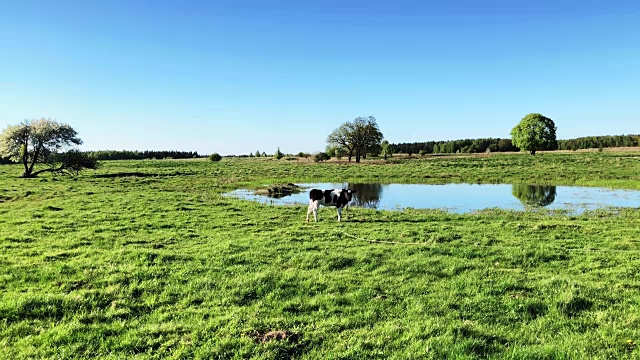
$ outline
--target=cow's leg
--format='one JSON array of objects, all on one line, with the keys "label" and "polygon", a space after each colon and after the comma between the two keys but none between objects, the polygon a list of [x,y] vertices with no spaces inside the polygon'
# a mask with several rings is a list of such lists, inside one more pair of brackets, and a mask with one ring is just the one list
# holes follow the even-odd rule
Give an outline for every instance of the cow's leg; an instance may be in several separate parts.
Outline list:
[{"label": "cow's leg", "polygon": [[339,222],[341,221],[341,217],[342,207],[338,207],[337,209],[338,221]]},{"label": "cow's leg", "polygon": [[315,222],[317,222],[318,221],[317,216],[319,205],[319,200],[315,200],[314,202],[313,200],[313,213]]},{"label": "cow's leg", "polygon": [[309,204],[306,218],[306,222],[309,222],[309,215],[312,211],[313,212],[314,205],[314,201],[312,200],[310,200]]}]

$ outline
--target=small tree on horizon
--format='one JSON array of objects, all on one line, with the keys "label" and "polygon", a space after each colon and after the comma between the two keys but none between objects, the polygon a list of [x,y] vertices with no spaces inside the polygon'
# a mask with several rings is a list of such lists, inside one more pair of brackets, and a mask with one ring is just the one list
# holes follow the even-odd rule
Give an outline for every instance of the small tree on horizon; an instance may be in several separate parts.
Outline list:
[{"label": "small tree on horizon", "polygon": [[210,161],[214,162],[218,162],[222,160],[222,156],[217,153],[213,153],[208,157]]},{"label": "small tree on horizon", "polygon": [[388,141],[387,140],[383,140],[381,144],[381,155],[385,160],[392,156],[393,154],[393,152]]},{"label": "small tree on horizon", "polygon": [[511,131],[513,145],[534,155],[537,151],[546,150],[556,150],[558,146],[556,138],[556,128],[555,123],[551,119],[536,113],[532,113],[525,116]]},{"label": "small tree on horizon", "polygon": [[274,156],[275,158],[279,160],[280,159],[284,157],[284,154],[281,152],[279,147],[278,147],[276,152]]},{"label": "small tree on horizon", "polygon": [[255,155],[255,157],[261,157],[261,154],[259,150],[256,150]]}]

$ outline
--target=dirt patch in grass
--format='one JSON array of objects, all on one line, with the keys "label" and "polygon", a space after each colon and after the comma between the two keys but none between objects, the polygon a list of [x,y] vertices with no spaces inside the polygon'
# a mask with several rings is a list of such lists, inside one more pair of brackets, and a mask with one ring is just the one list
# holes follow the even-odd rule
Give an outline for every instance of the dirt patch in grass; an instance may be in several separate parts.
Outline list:
[{"label": "dirt patch in grass", "polygon": [[271,330],[266,332],[262,331],[253,331],[248,335],[258,342],[264,343],[272,341],[286,341],[296,343],[300,341],[303,335],[296,333],[292,332],[283,330]]}]

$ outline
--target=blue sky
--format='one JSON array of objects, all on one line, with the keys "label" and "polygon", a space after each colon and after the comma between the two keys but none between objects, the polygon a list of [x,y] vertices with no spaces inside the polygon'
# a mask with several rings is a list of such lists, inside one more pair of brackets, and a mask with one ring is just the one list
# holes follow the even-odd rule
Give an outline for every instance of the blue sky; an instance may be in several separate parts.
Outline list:
[{"label": "blue sky", "polygon": [[26,118],[50,117],[73,125],[85,142],[83,149],[138,149],[196,150],[201,153],[244,154],[258,150],[273,153],[278,146],[286,153],[324,150],[326,136],[343,122],[359,116],[375,116],[387,141],[405,142],[485,137],[509,137],[509,132],[526,113],[538,112],[555,120],[559,138],[640,133],[640,2],[636,1],[304,1],[26,1],[0,0],[0,129]]}]

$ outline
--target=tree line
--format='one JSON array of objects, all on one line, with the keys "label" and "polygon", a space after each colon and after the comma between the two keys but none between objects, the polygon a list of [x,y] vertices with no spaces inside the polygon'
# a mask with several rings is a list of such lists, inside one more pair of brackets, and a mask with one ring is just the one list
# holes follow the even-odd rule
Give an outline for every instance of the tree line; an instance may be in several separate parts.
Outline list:
[{"label": "tree line", "polygon": [[188,159],[201,157],[197,151],[157,151],[149,150],[141,151],[119,150],[101,150],[99,151],[86,151],[87,155],[94,157],[98,160],[132,160],[155,159],[165,159],[169,158],[174,159]]},{"label": "tree line", "polygon": [[520,151],[517,147],[513,146],[511,139],[489,138],[480,138],[476,139],[464,139],[445,141],[434,141],[391,144],[389,145],[394,153],[419,154],[452,153],[483,153],[488,151],[495,152]]},{"label": "tree line", "polygon": [[[477,139],[464,139],[445,141],[436,141],[405,143],[393,143],[389,145],[394,153],[418,154],[455,153],[472,153],[495,152],[516,152],[521,150],[512,144],[511,139],[491,138],[479,138]],[[572,150],[602,148],[619,147],[636,147],[640,146],[640,135],[631,135],[595,136],[584,137],[572,139],[557,140],[559,150]]]},{"label": "tree line", "polygon": [[623,147],[635,147],[640,146],[640,135],[634,135],[631,134],[627,135],[603,136],[593,136],[564,140],[558,140],[558,149],[563,150],[572,150],[596,148]]}]

